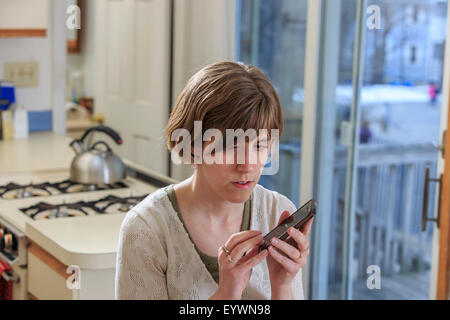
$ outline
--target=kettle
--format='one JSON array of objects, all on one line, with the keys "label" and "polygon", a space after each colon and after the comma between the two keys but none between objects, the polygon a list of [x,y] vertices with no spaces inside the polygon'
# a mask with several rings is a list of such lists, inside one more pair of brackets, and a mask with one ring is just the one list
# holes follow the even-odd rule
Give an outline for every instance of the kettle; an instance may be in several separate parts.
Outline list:
[{"label": "kettle", "polygon": [[[122,140],[118,133],[109,127],[103,126],[95,126],[87,130],[80,139],[73,140],[69,145],[75,151],[76,155],[71,164],[70,173],[70,179],[75,182],[86,184],[112,184],[126,177],[126,168],[122,160],[116,155],[113,152],[106,142],[102,141],[97,141],[89,148],[92,132],[99,131],[108,134],[118,145],[122,144]],[[84,141],[88,136],[88,142]],[[105,148],[99,148],[100,144]]]}]

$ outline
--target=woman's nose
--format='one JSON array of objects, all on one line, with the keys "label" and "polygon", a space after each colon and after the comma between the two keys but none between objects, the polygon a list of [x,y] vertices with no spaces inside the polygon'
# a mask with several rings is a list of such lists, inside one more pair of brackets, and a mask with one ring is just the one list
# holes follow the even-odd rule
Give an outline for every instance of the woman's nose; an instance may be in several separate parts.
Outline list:
[{"label": "woman's nose", "polygon": [[245,150],[241,150],[240,154],[238,151],[237,162],[237,166],[242,170],[246,170],[251,171],[255,169],[259,164],[258,161],[259,161],[258,156],[258,152],[252,150],[248,147],[246,147]]}]

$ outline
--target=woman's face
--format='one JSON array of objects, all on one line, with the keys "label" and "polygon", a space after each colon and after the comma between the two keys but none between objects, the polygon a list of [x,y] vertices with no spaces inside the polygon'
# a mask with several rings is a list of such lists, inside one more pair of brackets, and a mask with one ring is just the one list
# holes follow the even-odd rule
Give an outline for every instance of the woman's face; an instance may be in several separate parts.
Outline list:
[{"label": "woman's face", "polygon": [[[198,181],[225,201],[236,203],[240,203],[244,202],[248,199],[259,179],[270,152],[270,140],[263,136],[260,136],[250,141],[239,143],[226,147],[222,151],[208,152],[206,147],[213,142],[203,142],[203,162],[196,167],[196,173]],[[209,154],[217,159],[222,159],[222,164],[216,163],[206,162],[205,158],[205,154]],[[239,185],[238,182],[248,182],[243,185]]]}]

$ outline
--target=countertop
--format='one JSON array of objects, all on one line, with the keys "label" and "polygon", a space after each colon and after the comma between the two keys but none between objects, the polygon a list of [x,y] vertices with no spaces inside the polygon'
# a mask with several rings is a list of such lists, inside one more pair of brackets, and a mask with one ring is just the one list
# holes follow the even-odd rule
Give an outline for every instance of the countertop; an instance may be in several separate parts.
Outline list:
[{"label": "countertop", "polygon": [[12,173],[20,171],[35,171],[53,169],[68,169],[75,154],[69,145],[72,140],[70,137],[56,134],[52,132],[47,131],[45,132],[34,132],[30,133],[28,138],[24,139],[6,140],[0,140],[0,174],[7,173]]},{"label": "countertop", "polygon": [[64,264],[68,266],[75,265],[83,269],[108,269],[115,268],[117,247],[119,236],[120,227],[126,213],[118,213],[105,216],[100,215],[85,217],[61,218],[60,219],[35,221],[27,223],[26,230],[27,237],[44,249]]}]

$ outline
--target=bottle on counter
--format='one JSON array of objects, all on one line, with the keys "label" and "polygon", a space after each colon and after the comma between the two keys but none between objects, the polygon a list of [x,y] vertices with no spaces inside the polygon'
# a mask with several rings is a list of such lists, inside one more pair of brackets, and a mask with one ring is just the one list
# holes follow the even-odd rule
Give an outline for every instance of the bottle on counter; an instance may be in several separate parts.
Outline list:
[{"label": "bottle on counter", "polygon": [[3,140],[3,127],[2,123],[3,123],[2,119],[2,115],[3,111],[1,109],[0,111],[0,140]]},{"label": "bottle on counter", "polygon": [[14,123],[13,125],[14,129],[14,139],[23,139],[28,137],[28,113],[26,109],[22,106],[20,106],[14,110]]},{"label": "bottle on counter", "polygon": [[2,139],[5,140],[12,140],[14,137],[14,128],[13,115],[13,111],[10,109],[6,110],[2,110]]},{"label": "bottle on counter", "polygon": [[15,103],[15,85],[11,82],[0,81],[0,139],[6,140],[14,138],[13,123],[13,115],[10,107]]}]

